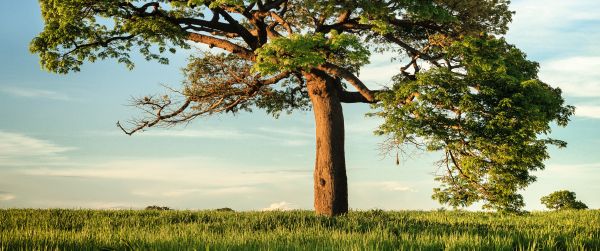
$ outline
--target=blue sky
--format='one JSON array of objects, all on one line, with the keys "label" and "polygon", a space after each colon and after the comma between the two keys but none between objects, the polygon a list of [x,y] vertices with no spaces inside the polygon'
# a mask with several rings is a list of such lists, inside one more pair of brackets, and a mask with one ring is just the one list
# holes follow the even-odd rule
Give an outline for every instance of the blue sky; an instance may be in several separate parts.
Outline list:
[{"label": "blue sky", "polygon": [[[165,130],[152,130],[130,137],[121,133],[114,124],[139,115],[138,111],[126,105],[131,97],[164,93],[163,84],[178,87],[182,78],[180,68],[185,66],[187,54],[183,53],[172,57],[171,64],[166,66],[137,59],[137,66],[132,72],[112,61],[86,64],[79,73],[56,75],[41,71],[37,56],[28,53],[28,42],[43,28],[37,1],[17,1],[0,10],[0,145],[0,208],[26,207],[41,208],[55,207],[74,208],[138,208],[155,204],[181,209],[201,209],[229,207],[239,210],[259,210],[267,208],[312,209],[312,170],[314,158],[314,124],[311,112],[298,112],[275,119],[261,111],[233,116],[228,114],[202,118],[188,125]],[[507,38],[541,64],[540,79],[562,89],[568,103],[579,107],[568,128],[556,128],[551,136],[565,140],[570,144],[566,149],[551,148],[546,170],[536,173],[538,181],[523,191],[528,210],[542,210],[539,197],[560,189],[575,190],[578,198],[593,208],[600,208],[600,115],[600,11],[600,3],[596,0],[562,1],[558,0],[515,0],[511,8],[517,12]],[[410,152],[397,167],[394,159],[380,155],[378,145],[383,139],[371,134],[379,121],[363,116],[369,109],[367,105],[344,105],[346,124],[346,145],[350,199],[350,207],[356,209],[434,209],[442,206],[430,198],[436,183],[432,180],[437,169],[433,162],[439,158],[439,153]],[[385,85],[399,67],[380,55],[372,58],[372,63],[361,72],[361,78],[372,86]]]}]

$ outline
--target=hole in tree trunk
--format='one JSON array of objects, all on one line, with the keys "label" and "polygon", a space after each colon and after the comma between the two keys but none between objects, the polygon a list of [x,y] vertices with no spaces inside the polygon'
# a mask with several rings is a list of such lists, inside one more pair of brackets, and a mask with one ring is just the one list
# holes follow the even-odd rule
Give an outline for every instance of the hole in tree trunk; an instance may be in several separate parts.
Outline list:
[{"label": "hole in tree trunk", "polygon": [[325,186],[326,182],[325,180],[321,178],[320,180],[320,184],[321,186]]}]

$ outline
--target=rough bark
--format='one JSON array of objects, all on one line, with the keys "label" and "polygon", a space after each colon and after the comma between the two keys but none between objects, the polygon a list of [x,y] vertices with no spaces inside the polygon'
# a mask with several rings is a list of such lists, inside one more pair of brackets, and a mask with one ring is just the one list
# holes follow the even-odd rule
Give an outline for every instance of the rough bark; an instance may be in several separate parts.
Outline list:
[{"label": "rough bark", "polygon": [[331,216],[343,214],[348,211],[348,195],[344,148],[344,121],[341,103],[336,89],[334,80],[324,74],[313,73],[309,73],[304,75],[307,81],[308,92],[313,106],[316,128],[316,158],[314,174],[314,206],[317,214]]}]

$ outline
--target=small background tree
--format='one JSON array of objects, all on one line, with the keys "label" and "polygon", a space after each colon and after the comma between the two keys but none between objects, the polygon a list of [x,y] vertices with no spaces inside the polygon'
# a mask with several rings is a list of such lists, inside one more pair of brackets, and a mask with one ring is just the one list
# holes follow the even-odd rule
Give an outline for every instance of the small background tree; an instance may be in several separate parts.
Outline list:
[{"label": "small background tree", "polygon": [[541,198],[541,203],[545,205],[549,209],[559,210],[566,209],[588,209],[587,205],[580,201],[577,201],[575,192],[570,191],[566,190],[560,190],[562,191],[557,191],[550,194]]}]

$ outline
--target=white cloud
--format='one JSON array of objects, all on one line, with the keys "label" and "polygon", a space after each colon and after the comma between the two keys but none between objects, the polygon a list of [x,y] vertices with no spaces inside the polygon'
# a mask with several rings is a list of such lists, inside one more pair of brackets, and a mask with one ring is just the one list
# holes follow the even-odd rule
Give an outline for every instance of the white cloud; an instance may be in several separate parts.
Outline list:
[{"label": "white cloud", "polygon": [[[244,131],[232,128],[219,129],[217,128],[190,129],[153,129],[138,133],[138,137],[163,137],[186,138],[220,139],[229,140],[246,140],[248,139],[265,141],[288,147],[306,146],[313,142],[314,135],[312,129],[298,128],[272,128],[262,127],[257,129]],[[113,130],[115,131],[88,131],[87,133],[95,135],[112,136],[125,136],[121,131]]]},{"label": "white cloud", "polygon": [[[388,86],[391,81],[392,77],[400,72],[400,68],[402,64],[395,62],[389,62],[391,63],[380,65],[369,65],[364,67],[360,72],[359,78],[370,88],[375,90],[380,89],[384,86]],[[389,59],[392,55],[388,53],[385,54]]]},{"label": "white cloud", "polygon": [[[33,168],[21,169],[20,173],[28,175],[41,176],[98,178],[109,179],[163,182],[176,183],[180,186],[202,184],[203,187],[214,187],[213,194],[238,192],[258,184],[286,183],[292,180],[304,179],[310,174],[302,173],[278,173],[258,172],[250,173],[246,170],[259,170],[265,166],[259,168],[250,166],[239,167],[224,163],[222,161],[207,157],[179,157],[177,158],[151,158],[114,160],[96,164],[72,163],[67,166],[58,166],[50,168]],[[171,194],[163,194],[165,197],[194,192],[193,190],[181,190],[179,191],[171,191]]]},{"label": "white cloud", "polygon": [[540,63],[540,79],[553,86],[557,86],[562,89],[565,96],[578,97],[600,97],[600,71],[600,50],[596,44],[600,37],[600,1],[594,0],[565,1],[559,0],[521,0],[512,2],[511,9],[517,11],[508,33],[509,41],[514,42],[526,52],[534,55],[534,58],[545,58]]},{"label": "white cloud", "polygon": [[545,62],[541,64],[540,78],[551,85],[560,87],[566,96],[585,97],[600,97],[600,67],[600,56],[591,56],[587,57],[573,57]]},{"label": "white cloud", "polygon": [[546,167],[547,171],[539,173],[542,174],[552,173],[554,172],[568,174],[575,174],[592,171],[600,171],[600,162],[598,163],[591,163],[569,164],[551,164]]},{"label": "white cloud", "polygon": [[260,127],[258,130],[264,133],[268,133],[269,135],[276,134],[287,136],[297,137],[304,138],[310,138],[314,137],[313,129],[311,128],[296,128],[294,127],[290,128],[288,127],[284,129],[282,128],[264,127]]},{"label": "white cloud", "polygon": [[284,140],[280,142],[283,144],[281,145],[294,147],[301,146],[306,146],[311,144],[312,142],[313,141],[303,140]]},{"label": "white cloud", "polygon": [[136,205],[119,202],[109,202],[97,201],[94,201],[90,202],[85,202],[82,204],[84,208],[96,209],[115,210],[123,210],[141,208],[141,206],[140,205]]},{"label": "white cloud", "polygon": [[61,146],[46,140],[39,139],[22,134],[0,131],[0,161],[1,159],[0,165],[17,165],[31,162],[31,158],[58,159],[64,158],[61,154],[68,151],[74,150],[76,148]]},{"label": "white cloud", "polygon": [[588,105],[576,105],[576,107],[575,116],[580,117],[591,118],[596,119],[600,119],[600,106]]},{"label": "white cloud", "polygon": [[0,89],[0,91],[8,94],[19,97],[32,98],[38,98],[58,100],[67,101],[72,99],[65,94],[53,91],[40,89],[29,88],[17,87],[4,87]]},{"label": "white cloud", "polygon": [[383,119],[379,117],[370,117],[366,118],[363,116],[358,119],[347,121],[345,124],[345,131],[349,134],[357,134],[369,136],[373,136],[376,129],[383,123]]},{"label": "white cloud", "polygon": [[15,199],[16,197],[15,195],[5,192],[0,192],[0,201],[7,201]]},{"label": "white cloud", "polygon": [[413,192],[417,191],[408,186],[406,186],[401,183],[393,181],[383,181],[385,182],[380,182],[379,185],[383,190],[390,191]]},{"label": "white cloud", "polygon": [[280,144],[283,146],[293,147],[306,146],[310,145],[314,140],[314,132],[312,127],[299,128],[295,127],[288,127],[284,129],[280,128],[266,127],[262,127],[257,129],[261,134],[255,136],[258,138]]},{"label": "white cloud", "polygon": [[[600,20],[600,12],[598,12],[598,8],[600,8],[600,4],[595,0],[561,1],[563,0],[518,0],[512,2],[511,9],[516,10],[516,14],[514,22],[528,22],[529,25],[538,27],[545,26],[565,25],[574,21],[589,21]],[[561,22],[547,22],[556,16],[562,16]]]},{"label": "white cloud", "polygon": [[287,201],[282,201],[280,202],[276,202],[269,205],[269,207],[261,209],[263,210],[261,211],[284,211],[291,210],[294,208],[292,203],[286,202]]},{"label": "white cloud", "polygon": [[225,195],[232,195],[247,194],[256,193],[259,189],[255,187],[251,186],[234,186],[230,187],[215,188],[209,189],[204,189],[204,193],[208,195],[220,196]]},{"label": "white cloud", "polygon": [[272,127],[259,127],[259,128],[252,130],[241,131],[237,129],[229,128],[225,129],[211,128],[205,128],[200,130],[196,129],[190,130],[186,129],[176,130],[171,129],[167,130],[149,130],[139,134],[143,136],[156,137],[171,137],[194,138],[217,139],[237,140],[244,139],[259,140],[263,142],[268,142],[286,147],[296,147],[309,145],[313,142],[314,134],[312,127],[305,128],[295,127],[280,128]]},{"label": "white cloud", "polygon": [[176,130],[172,129],[168,130],[149,130],[139,134],[142,136],[161,137],[174,137],[197,138],[224,139],[236,139],[247,138],[253,136],[253,135],[246,133],[240,131],[236,129],[221,129],[208,128],[201,130],[190,130],[186,129],[182,130]]},{"label": "white cloud", "polygon": [[399,182],[395,181],[381,181],[377,182],[364,182],[356,184],[356,186],[379,190],[381,191],[402,192],[417,192],[417,190],[411,187]]},{"label": "white cloud", "polygon": [[131,194],[136,196],[147,197],[163,197],[174,198],[186,196],[195,193],[199,191],[201,191],[201,189],[195,188],[190,188],[186,189],[178,189],[162,191],[158,190],[150,190],[146,189],[142,190],[135,190],[131,191]]},{"label": "white cloud", "polygon": [[234,186],[230,187],[215,187],[193,188],[171,189],[167,189],[163,190],[155,189],[133,190],[130,194],[143,197],[154,197],[177,198],[184,197],[196,194],[202,195],[215,196],[230,195],[249,194],[257,192],[258,190],[257,188],[250,186]]},{"label": "white cloud", "polygon": [[[598,38],[600,35],[592,30],[595,26],[585,27],[591,32],[581,32],[580,28],[582,23],[588,22],[596,22],[600,20],[600,2],[596,0],[581,0],[575,1],[553,0],[521,0],[512,2],[511,7],[516,13],[510,26],[509,36],[518,42],[517,43],[534,50],[548,51],[550,48],[572,51],[577,50],[584,51],[595,46],[597,40],[592,37]],[[585,46],[574,47],[574,43]]]}]

